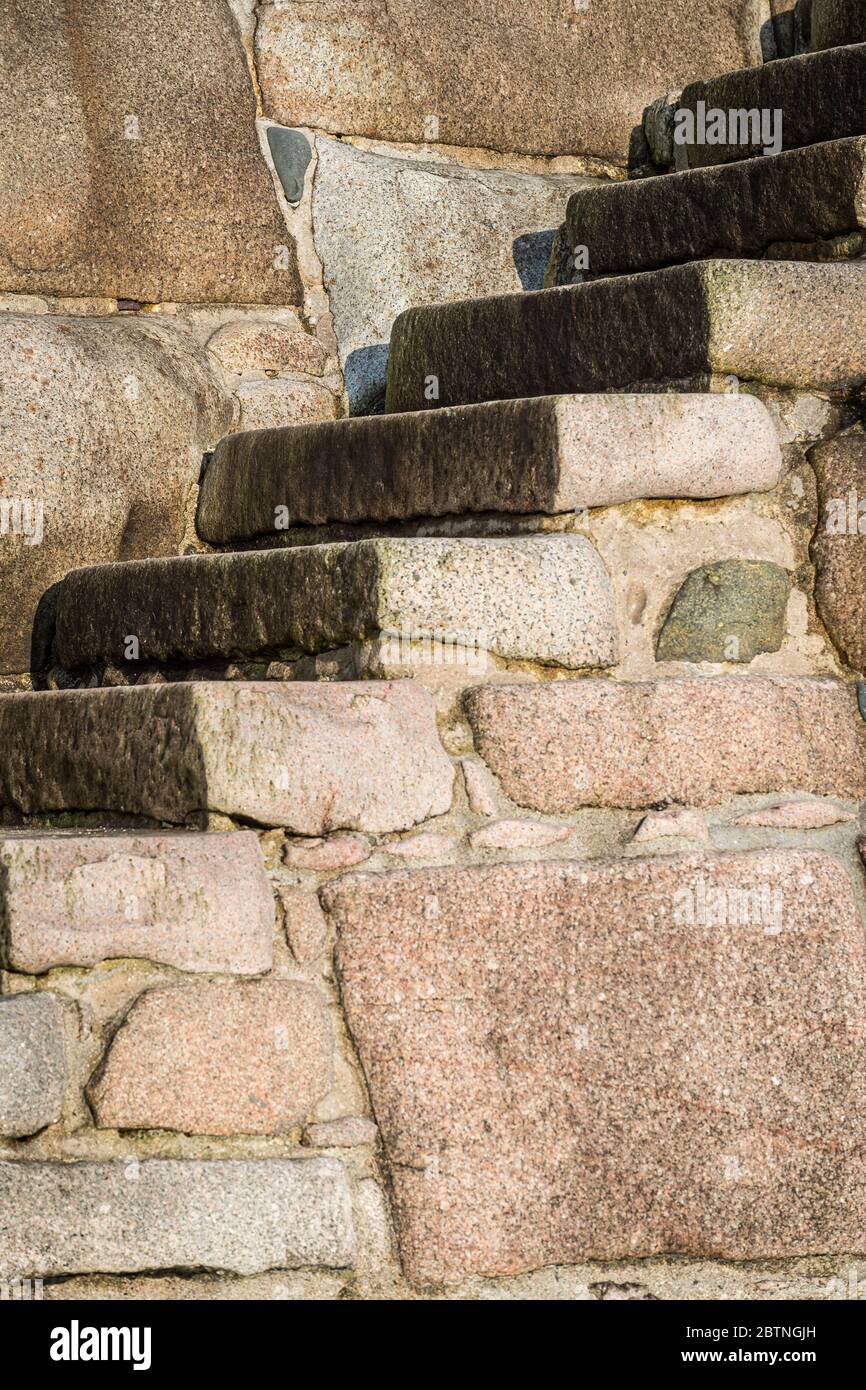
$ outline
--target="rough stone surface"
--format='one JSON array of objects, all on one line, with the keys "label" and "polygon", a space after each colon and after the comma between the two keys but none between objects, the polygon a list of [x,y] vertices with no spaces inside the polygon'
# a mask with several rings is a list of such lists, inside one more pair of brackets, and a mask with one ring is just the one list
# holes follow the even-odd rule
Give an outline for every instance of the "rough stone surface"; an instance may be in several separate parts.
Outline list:
[{"label": "rough stone surface", "polygon": [[507,296],[411,309],[394,324],[389,362],[388,410],[395,411],[430,409],[425,383],[434,375],[439,383],[438,407],[575,391],[627,390],[640,383],[671,382],[719,374],[772,385],[827,390],[851,390],[866,381],[866,263],[828,264],[758,261],[711,260],[519,296]]},{"label": "rough stone surface", "polygon": [[384,397],[388,341],[395,316],[415,304],[468,298],[480,294],[541,288],[553,233],[570,194],[579,188],[594,186],[598,181],[577,175],[545,175],[463,167],[450,163],[395,157],[359,149],[339,141],[319,138],[316,142],[318,164],[312,200],[316,247],[321,258],[350,406],[354,412],[366,412]]},{"label": "rough stone surface", "polygon": [[[682,92],[676,105],[696,113],[698,101],[704,101],[706,109],[782,111],[783,149],[793,149],[866,133],[866,48],[862,45],[839,52],[805,54],[747,69],[727,72],[721,75],[690,82]],[[691,168],[761,156],[764,147],[738,143],[718,144],[694,144],[677,147]]]},{"label": "rough stone surface", "polygon": [[333,1040],[324,997],[316,987],[295,981],[267,980],[241,983],[206,983],[149,990],[137,999],[113,1039],[97,1075],[88,1086],[88,1096],[98,1127],[123,1129],[161,1129],[215,1135],[284,1133],[300,1122],[331,1087],[333,1064]]},{"label": "rough stone surface", "polygon": [[784,802],[741,814],[735,818],[734,824],[742,826],[781,829],[802,830],[817,829],[841,823],[851,822],[856,819],[855,814],[830,802],[806,799],[798,799]]},{"label": "rough stone surface", "polygon": [[233,433],[219,443],[208,465],[199,496],[197,526],[203,540],[219,545],[273,532],[277,507],[285,506],[293,523],[388,521],[471,513],[555,513],[652,497],[715,497],[774,488],[782,474],[779,443],[767,412],[751,396],[674,394],[550,396],[404,414],[355,418],[316,426],[257,434]]},{"label": "rough stone surface", "polygon": [[705,841],[709,841],[709,831],[705,816],[700,812],[685,807],[672,807],[665,810],[648,814],[641,822],[634,833],[633,841],[638,843],[661,838],[678,837]]},{"label": "rough stone surface", "polygon": [[278,892],[283,911],[286,937],[293,955],[299,963],[306,964],[318,959],[324,954],[328,937],[327,923],[317,898],[312,894],[300,889],[283,888]]},{"label": "rough stone surface", "polygon": [[396,641],[445,640],[442,634],[454,634],[461,644],[509,658],[527,659],[575,668],[608,666],[617,658],[616,618],[611,581],[597,552],[584,536],[550,536],[492,540],[431,538],[364,540],[356,543],[186,557],[81,570],[68,577],[59,595],[57,617],[57,656],[67,668],[122,659],[128,633],[137,635],[140,661],[188,661],[295,646],[313,652],[384,634]]},{"label": "rough stone surface", "polygon": [[217,358],[225,371],[237,376],[258,378],[283,372],[303,372],[320,375],[326,362],[326,353],[320,342],[298,324],[276,322],[239,320],[217,328],[208,341],[207,347]]},{"label": "rough stone surface", "polygon": [[243,48],[226,0],[193,0],[182,6],[167,6],[160,0],[112,0],[111,5],[57,5],[54,0],[7,0],[0,23],[0,183],[4,191],[0,231],[0,288],[24,294],[126,298],[150,303],[164,301],[298,303],[301,291],[296,258],[255,133],[256,103]]},{"label": "rough stone surface", "polygon": [[586,246],[592,276],[645,270],[713,256],[761,257],[775,242],[813,243],[866,228],[866,138],[858,137],[786,152],[775,158],[758,158],[714,168],[694,169],[670,177],[627,180],[576,192],[569,200],[565,225],[569,247]]},{"label": "rough stone surface", "polygon": [[10,0],[1,18],[0,183],[6,193],[0,225],[0,286],[7,291],[40,295],[107,296],[153,303],[168,299],[236,303],[297,303],[301,294],[296,258],[256,136],[256,101],[231,9],[223,0],[190,0],[187,5],[166,7],[157,0],[114,0],[109,12],[104,6],[59,6],[51,0]]},{"label": "rough stone surface", "polygon": [[844,659],[858,671],[866,670],[866,623],[863,616],[866,603],[866,432],[861,425],[813,448],[809,456],[817,478],[819,499],[819,520],[811,545],[811,554],[817,569],[815,592],[818,611],[831,637]]},{"label": "rough stone surface", "polygon": [[636,1258],[665,1253],[738,1260],[866,1250],[864,942],[850,881],[840,863],[820,853],[783,852],[582,863],[554,862],[351,876],[325,891],[338,933],[338,965],[349,1022],[364,1068],[390,1168],[402,1259],[409,1278],[420,1283],[455,1282],[470,1274],[502,1275],[589,1258]]},{"label": "rough stone surface", "polygon": [[370,843],[361,835],[334,835],[325,839],[319,838],[286,842],[282,851],[282,861],[291,868],[321,872],[333,871],[362,863],[370,856]]},{"label": "rough stone surface", "polygon": [[264,824],[284,826],[294,833],[319,836],[340,828],[379,833],[401,830],[451,809],[454,770],[437,737],[432,698],[410,680],[394,682],[329,684],[208,682],[97,690],[10,694],[0,701],[0,745],[7,750],[0,769],[0,805],[26,814],[66,810],[124,811],[174,823],[208,812],[239,816]]},{"label": "rough stone surface", "polygon": [[238,387],[236,393],[240,406],[240,430],[245,431],[256,431],[333,420],[337,410],[335,397],[325,386],[317,382],[304,380],[272,379],[264,381],[243,381]]},{"label": "rough stone surface", "polygon": [[488,775],[473,759],[465,758],[461,760],[469,808],[473,814],[491,817],[497,814],[498,808],[496,796],[490,784]]},{"label": "rough stone surface", "polygon": [[603,805],[637,809],[668,801],[703,807],[720,801],[728,795],[790,791],[861,798],[866,790],[863,728],[852,689],[836,681],[777,677],[723,677],[626,683],[590,678],[544,686],[495,686],[474,688],[465,699],[477,749],[511,798],[520,805],[548,814],[570,812],[581,806]]},{"label": "rough stone surface", "polygon": [[645,107],[665,86],[680,85],[695,72],[714,73],[760,61],[760,6],[752,0],[714,0],[624,8],[620,0],[593,0],[593,4],[563,6],[551,0],[521,11],[517,30],[514,11],[491,0],[481,0],[469,9],[458,0],[418,4],[416,0],[369,0],[361,5],[299,3],[263,3],[257,8],[256,61],[267,115],[282,123],[402,142],[439,142],[537,154],[583,153],[624,158],[632,131]]},{"label": "rough stone surface", "polygon": [[568,839],[572,833],[572,827],[525,820],[500,820],[481,827],[470,834],[469,840],[473,849],[490,850],[504,850],[540,847],[562,842]]},{"label": "rough stone surface", "polygon": [[866,14],[861,0],[811,0],[810,44],[813,50],[823,50],[845,45],[866,43]]},{"label": "rough stone surface", "polygon": [[257,839],[250,831],[217,835],[26,837],[0,839],[0,864],[5,945],[2,955],[8,969],[37,974],[56,967],[94,965],[111,958],[143,958],[191,971],[253,975],[266,972],[272,965],[274,904]]},{"label": "rough stone surface", "polygon": [[39,992],[0,999],[0,1137],[26,1137],[61,1119],[66,1079],[63,1006],[55,995]]},{"label": "rough stone surface", "polygon": [[377,1140],[378,1132],[375,1122],[365,1117],[350,1116],[308,1126],[303,1135],[303,1142],[307,1145],[320,1148],[349,1147],[371,1144]]},{"label": "rough stone surface", "polygon": [[187,333],[173,325],[143,318],[2,314],[0,320],[2,482],[0,486],[0,673],[30,671],[33,617],[43,593],[75,565],[176,552],[183,535],[185,500],[198,475],[202,451],[214,444],[231,424],[231,403],[215,366]]},{"label": "rough stone surface", "polygon": [[659,661],[750,662],[758,653],[777,651],[784,642],[786,610],[790,588],[789,574],[778,565],[768,562],[729,560],[705,565],[689,574],[674,597],[658,637],[656,655]]},{"label": "rough stone surface", "polygon": [[212,1269],[252,1275],[272,1268],[345,1267],[354,1261],[355,1246],[350,1195],[343,1164],[331,1157],[299,1160],[159,1160],[68,1163],[12,1162],[0,1164],[0,1209],[14,1217],[0,1223],[0,1268],[43,1277],[79,1273],[124,1273],[163,1269]]},{"label": "rough stone surface", "polygon": [[433,832],[422,832],[408,838],[387,844],[384,848],[388,854],[407,860],[417,860],[424,861],[438,859],[451,853],[456,847],[456,839],[452,836],[443,835]]}]

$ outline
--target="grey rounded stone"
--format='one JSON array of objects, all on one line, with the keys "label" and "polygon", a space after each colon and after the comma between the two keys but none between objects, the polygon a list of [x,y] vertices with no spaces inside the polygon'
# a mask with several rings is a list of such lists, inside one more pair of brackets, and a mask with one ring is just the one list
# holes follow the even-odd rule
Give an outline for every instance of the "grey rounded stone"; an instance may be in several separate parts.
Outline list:
[{"label": "grey rounded stone", "polygon": [[691,572],[681,586],[672,603],[658,638],[656,656],[659,661],[749,662],[760,652],[779,650],[785,634],[785,614],[789,590],[789,574],[775,563],[734,560],[711,563]]}]

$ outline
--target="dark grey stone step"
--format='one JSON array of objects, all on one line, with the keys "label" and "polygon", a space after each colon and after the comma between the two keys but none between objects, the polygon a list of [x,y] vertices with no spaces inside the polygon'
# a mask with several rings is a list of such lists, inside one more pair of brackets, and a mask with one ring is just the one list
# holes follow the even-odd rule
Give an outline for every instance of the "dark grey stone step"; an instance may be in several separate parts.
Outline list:
[{"label": "dark grey stone step", "polygon": [[863,0],[811,0],[810,47],[815,51],[825,50],[844,45],[866,43],[866,5]]},{"label": "dark grey stone step", "polygon": [[713,168],[696,169],[663,177],[613,183],[575,192],[568,202],[565,233],[570,250],[586,246],[590,276],[641,271],[714,256],[757,257],[778,252],[785,258],[794,258],[799,243],[804,258],[830,258],[830,249],[813,245],[849,235],[852,251],[860,253],[866,221],[866,137],[856,137],[786,152],[774,158],[758,158]]},{"label": "dark grey stone step", "polygon": [[[698,115],[698,103],[704,103],[704,110],[782,112],[782,148],[791,149],[866,133],[866,44],[861,43],[824,52],[804,54],[688,84],[677,101],[677,107]],[[719,144],[692,144],[679,146],[678,167],[704,167],[755,157],[764,153],[764,140],[743,144],[729,140]]]}]

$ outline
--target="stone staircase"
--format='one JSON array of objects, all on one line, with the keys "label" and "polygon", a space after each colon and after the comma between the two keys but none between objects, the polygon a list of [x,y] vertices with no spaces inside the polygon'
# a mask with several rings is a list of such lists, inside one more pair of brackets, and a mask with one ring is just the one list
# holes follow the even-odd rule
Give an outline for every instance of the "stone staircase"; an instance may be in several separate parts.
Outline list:
[{"label": "stone staircase", "polygon": [[[42,1278],[46,1297],[596,1297],[621,1284],[630,1296],[763,1296],[820,1292],[866,1252],[866,975],[861,817],[866,794],[863,658],[866,331],[864,42],[691,86],[678,101],[780,107],[791,144],[775,158],[688,148],[688,169],[575,193],[551,268],[555,280],[585,246],[590,279],[533,293],[411,309],[394,326],[386,415],[227,436],[204,466],[197,509],[200,553],[73,570],[43,608],[34,691],[0,698],[0,949],[0,1257],[0,1277]],[[845,26],[852,7],[824,5]]]}]

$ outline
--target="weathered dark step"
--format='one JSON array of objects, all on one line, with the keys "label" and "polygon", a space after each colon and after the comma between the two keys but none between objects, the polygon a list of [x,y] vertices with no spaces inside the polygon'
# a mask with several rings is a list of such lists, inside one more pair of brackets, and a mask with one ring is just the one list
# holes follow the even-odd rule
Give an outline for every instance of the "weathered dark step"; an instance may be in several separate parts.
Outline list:
[{"label": "weathered dark step", "polygon": [[[698,116],[698,103],[704,103],[704,110],[782,112],[782,148],[787,150],[866,133],[866,42],[823,52],[804,54],[687,85],[676,104]],[[743,144],[734,139],[719,144],[693,143],[677,147],[678,159],[691,169],[755,157],[764,153],[763,139]]]},{"label": "weathered dark step", "polygon": [[617,635],[613,590],[602,560],[588,539],[574,534],[503,539],[374,539],[354,543],[171,558],[97,566],[72,572],[63,583],[58,600],[56,642],[58,659],[65,668],[123,662],[129,636],[135,636],[138,661],[192,663],[287,648],[316,652],[385,634],[462,634],[462,643],[507,658],[539,661],[573,668],[610,666],[617,658]]},{"label": "weathered dark step", "polygon": [[[387,405],[392,412],[565,392],[619,390],[719,373],[774,385],[844,393],[866,382],[866,262],[820,264],[768,261],[711,260],[550,290],[410,309],[399,316],[392,330]],[[439,399],[430,401],[431,377]]]},{"label": "weathered dark step", "polygon": [[585,395],[499,402],[434,412],[366,417],[226,436],[216,448],[201,485],[197,523],[200,536],[211,544],[224,545],[269,535],[281,539],[275,525],[283,507],[292,525],[402,521],[414,518],[489,513],[554,514],[645,498],[682,496],[705,498],[774,487],[781,464],[775,433],[768,414],[758,402],[743,396],[674,395]]},{"label": "weathered dark step", "polygon": [[714,168],[696,169],[664,177],[605,184],[576,192],[569,200],[565,227],[570,248],[586,246],[590,275],[636,272],[719,255],[753,257],[774,254],[774,246],[788,258],[797,248],[778,243],[801,243],[804,260],[821,252],[806,245],[854,233],[854,249],[859,249],[866,224],[866,137],[856,137],[783,153],[776,158],[758,158]]},{"label": "weathered dark step", "polygon": [[863,0],[811,0],[810,46],[814,52],[844,45],[860,44],[866,42],[866,5]]}]

